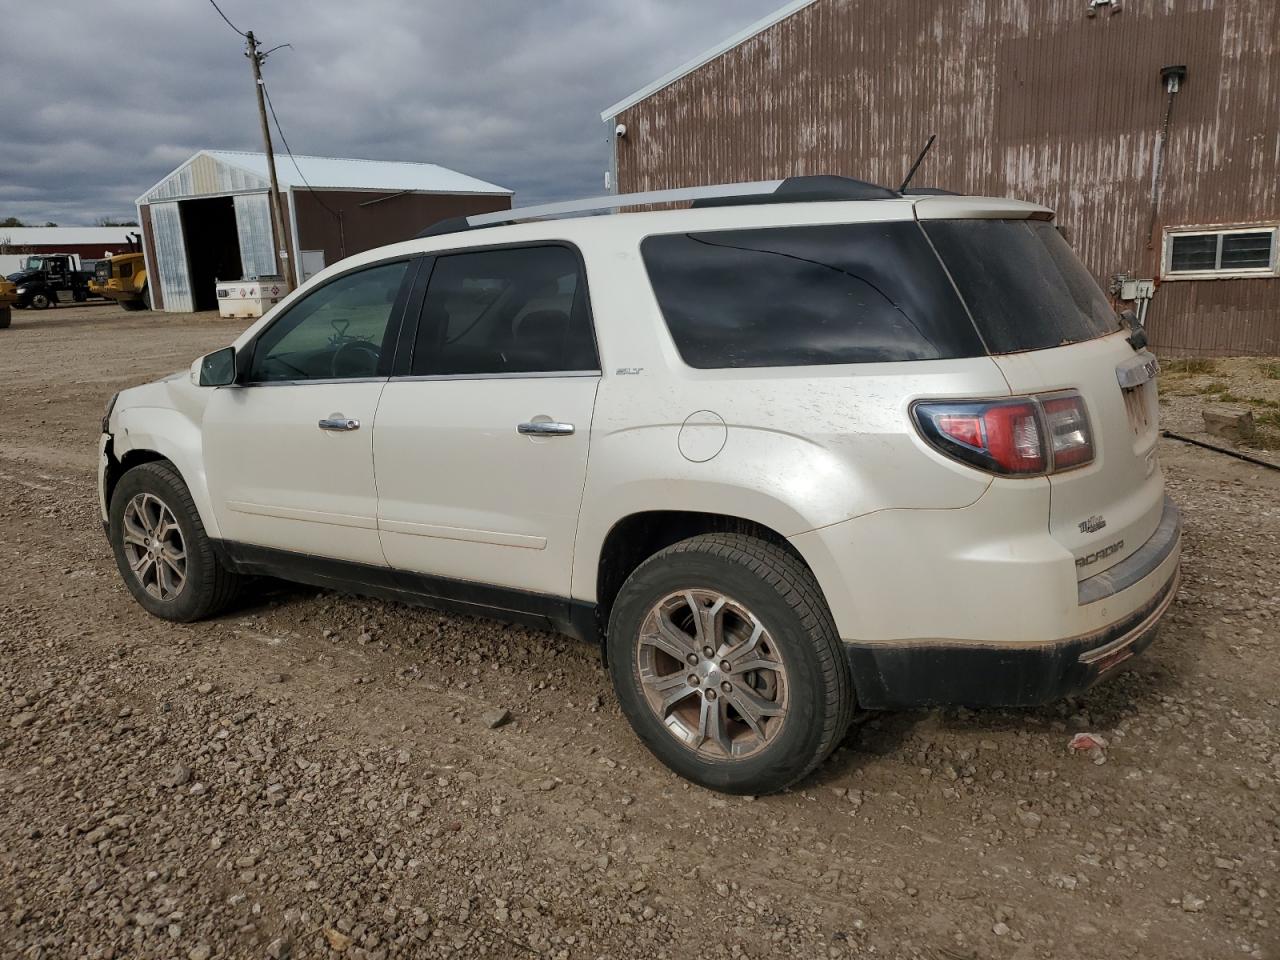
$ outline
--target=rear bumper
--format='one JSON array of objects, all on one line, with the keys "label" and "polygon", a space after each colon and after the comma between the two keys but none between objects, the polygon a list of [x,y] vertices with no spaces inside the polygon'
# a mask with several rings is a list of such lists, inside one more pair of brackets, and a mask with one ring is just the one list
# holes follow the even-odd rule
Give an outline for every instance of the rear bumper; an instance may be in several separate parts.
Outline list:
[{"label": "rear bumper", "polygon": [[1079,603],[1122,613],[1106,625],[1085,634],[1054,641],[992,642],[930,640],[869,643],[845,642],[845,650],[861,706],[875,709],[949,705],[982,706],[1031,706],[1052,702],[1085,690],[1147,648],[1156,637],[1161,620],[1175,599],[1180,579],[1181,524],[1177,508],[1168,500],[1160,526],[1147,544],[1121,565],[1079,584]]}]

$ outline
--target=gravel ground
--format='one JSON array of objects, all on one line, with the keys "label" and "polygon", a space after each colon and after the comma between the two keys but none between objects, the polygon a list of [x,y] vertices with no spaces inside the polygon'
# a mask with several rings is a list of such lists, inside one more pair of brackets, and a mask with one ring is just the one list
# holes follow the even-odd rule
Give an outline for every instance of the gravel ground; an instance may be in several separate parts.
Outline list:
[{"label": "gravel ground", "polygon": [[[1161,638],[1131,669],[1080,699],[1037,710],[880,714],[863,718],[831,760],[793,792],[761,799],[720,797],[680,782],[646,754],[622,720],[595,651],[556,635],[265,582],[220,620],[181,627],[149,618],[121,587],[95,513],[94,449],[101,410],[113,390],[187,366],[196,355],[229,342],[241,327],[212,317],[125,314],[109,304],[21,313],[0,337],[0,901],[0,955],[25,958],[410,957],[686,957],[1157,958],[1280,957],[1280,596],[1280,474],[1176,443],[1162,448],[1171,491],[1185,509],[1185,585]],[[1078,731],[1096,732],[1110,744],[1092,755],[1069,752],[1067,742]]]}]

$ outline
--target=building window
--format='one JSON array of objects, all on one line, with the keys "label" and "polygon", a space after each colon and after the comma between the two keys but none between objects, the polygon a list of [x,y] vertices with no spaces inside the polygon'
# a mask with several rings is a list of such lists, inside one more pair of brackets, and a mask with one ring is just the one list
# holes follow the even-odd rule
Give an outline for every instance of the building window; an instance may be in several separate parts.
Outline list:
[{"label": "building window", "polygon": [[1195,279],[1206,278],[1280,276],[1280,236],[1280,228],[1273,225],[1208,230],[1202,229],[1176,229],[1165,231],[1164,278],[1169,279]]}]

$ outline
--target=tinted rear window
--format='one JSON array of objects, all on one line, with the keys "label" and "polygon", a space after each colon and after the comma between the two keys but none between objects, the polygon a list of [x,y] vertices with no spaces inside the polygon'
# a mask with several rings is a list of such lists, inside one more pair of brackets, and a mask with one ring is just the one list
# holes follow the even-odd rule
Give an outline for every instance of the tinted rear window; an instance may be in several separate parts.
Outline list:
[{"label": "tinted rear window", "polygon": [[918,225],[914,221],[761,229],[653,236],[642,241],[642,255],[660,307],[683,361],[697,369],[835,364],[936,359],[978,356],[985,352],[961,303]]},{"label": "tinted rear window", "polygon": [[1107,298],[1056,228],[1045,220],[964,220],[924,221],[924,227],[955,282],[991,354],[1001,354],[1043,349],[1097,338],[1120,330],[1120,323]]}]

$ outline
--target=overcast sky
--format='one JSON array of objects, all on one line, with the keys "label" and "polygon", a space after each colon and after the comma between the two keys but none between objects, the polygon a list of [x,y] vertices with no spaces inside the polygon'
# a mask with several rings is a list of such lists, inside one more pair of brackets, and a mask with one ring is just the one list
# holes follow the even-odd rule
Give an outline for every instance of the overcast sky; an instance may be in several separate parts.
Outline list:
[{"label": "overcast sky", "polygon": [[[218,0],[224,12],[242,30],[252,29],[264,45],[294,44],[272,55],[263,69],[282,125],[294,153],[434,162],[512,188],[521,204],[601,192],[608,151],[599,111],[783,4],[778,0]],[[135,0],[119,5],[93,0],[4,3],[0,21],[0,217],[14,216],[33,223],[90,224],[103,215],[133,217],[135,198],[200,148],[262,149],[244,42],[220,19],[208,0]]]}]

